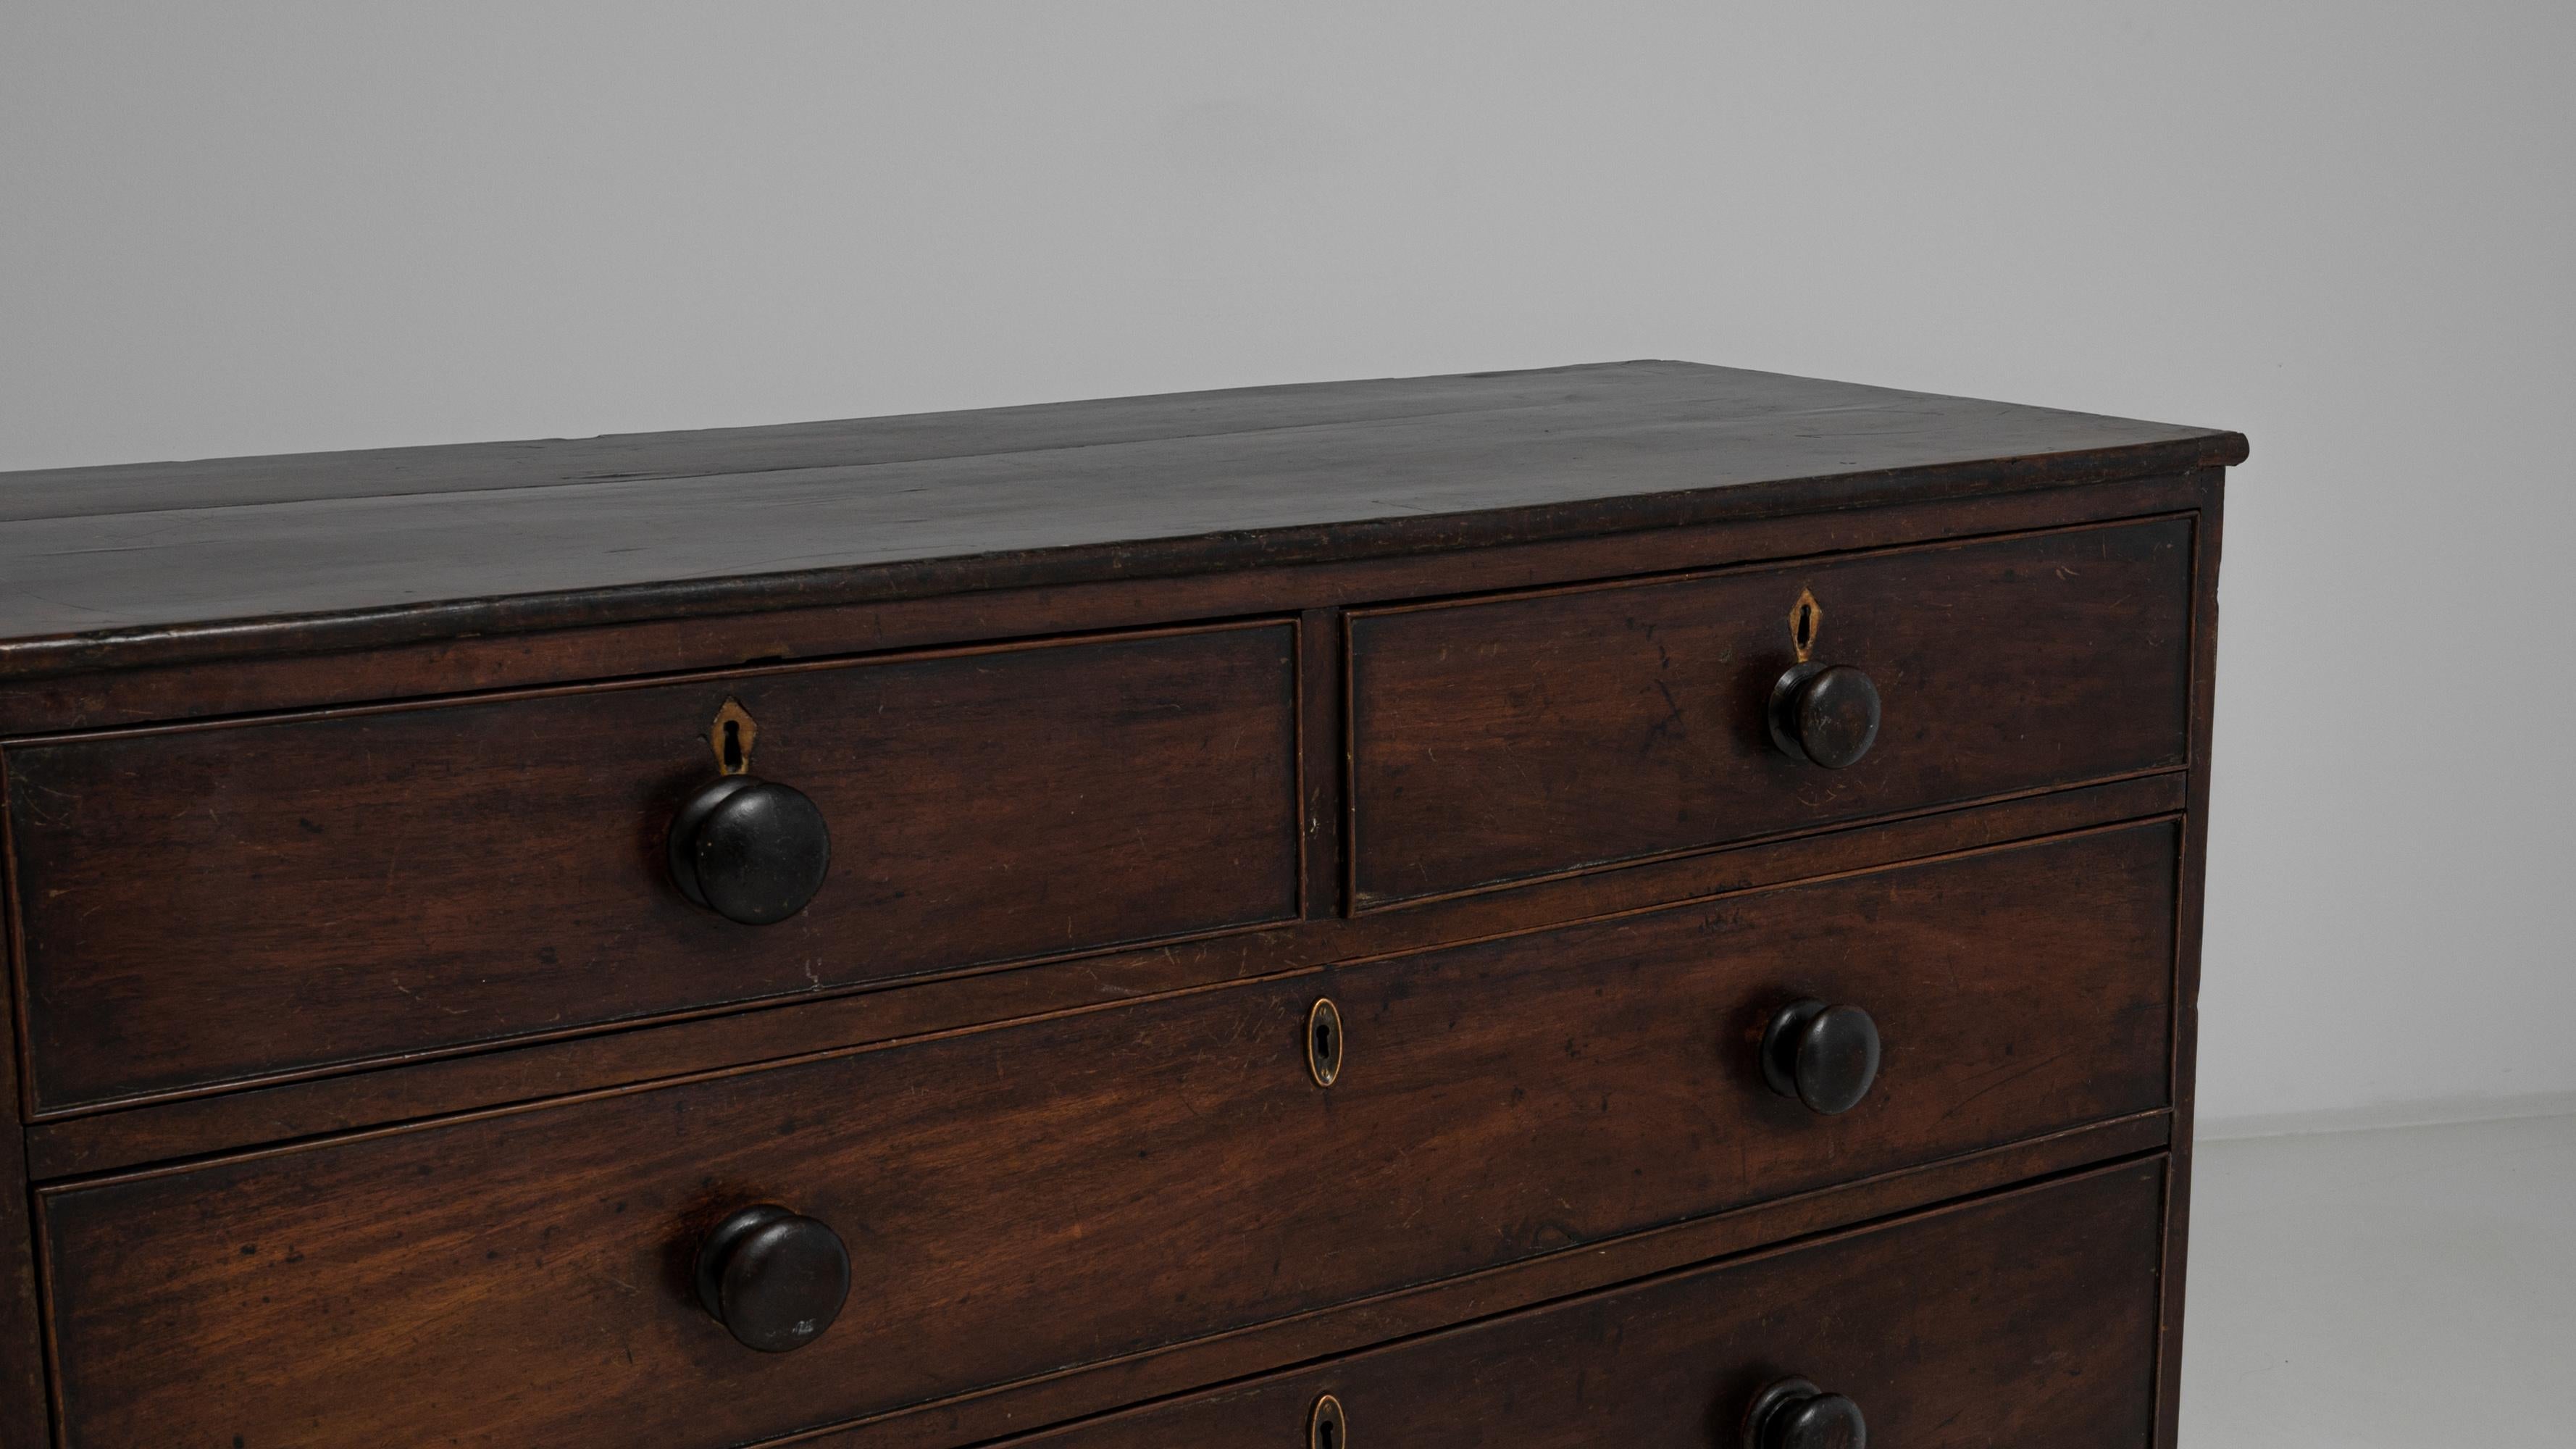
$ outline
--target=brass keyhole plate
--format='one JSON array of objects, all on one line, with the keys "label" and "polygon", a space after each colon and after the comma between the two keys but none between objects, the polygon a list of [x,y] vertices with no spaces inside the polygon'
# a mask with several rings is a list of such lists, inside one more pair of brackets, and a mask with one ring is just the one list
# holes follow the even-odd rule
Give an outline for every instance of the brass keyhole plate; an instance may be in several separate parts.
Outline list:
[{"label": "brass keyhole plate", "polygon": [[1310,1416],[1309,1449],[1348,1449],[1348,1435],[1345,1413],[1339,1400],[1331,1394],[1324,1394],[1316,1403]]},{"label": "brass keyhole plate", "polygon": [[1346,1043],[1341,1016],[1335,1003],[1329,998],[1319,998],[1311,1008],[1306,1027],[1306,1050],[1311,1075],[1318,1085],[1327,1088],[1333,1086],[1341,1071]]},{"label": "brass keyhole plate", "polygon": [[737,699],[727,697],[712,723],[707,737],[719,763],[720,774],[728,776],[747,774],[758,730],[756,723]]},{"label": "brass keyhole plate", "polygon": [[1789,616],[1789,625],[1796,663],[1806,663],[1811,659],[1821,628],[1823,611],[1810,590],[1802,590]]}]

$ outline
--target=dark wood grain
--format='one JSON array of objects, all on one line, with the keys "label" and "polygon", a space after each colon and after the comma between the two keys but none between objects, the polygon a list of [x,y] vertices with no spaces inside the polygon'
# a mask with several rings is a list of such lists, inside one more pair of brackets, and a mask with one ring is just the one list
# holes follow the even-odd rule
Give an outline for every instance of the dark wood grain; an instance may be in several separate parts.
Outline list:
[{"label": "dark wood grain", "polygon": [[[1833,820],[2184,763],[2191,656],[2191,521],[2174,517],[1672,580],[1355,614],[1350,623],[1353,887],[1362,908]],[[1815,659],[1865,669],[1885,702],[1877,744],[1853,767],[1830,771],[1784,753],[1772,740],[1766,716],[1775,681],[1796,660],[1789,618],[1809,593],[1824,608]]]},{"label": "dark wood grain", "polygon": [[847,1449],[957,1449],[1044,1424],[1054,1424],[1391,1341],[1784,1242],[2140,1154],[2164,1144],[2169,1114],[2159,1110],[2017,1142],[2008,1146],[1786,1197],[1605,1242],[1566,1250],[1293,1318],[775,1441]]},{"label": "dark wood grain", "polygon": [[2213,730],[2219,605],[2218,587],[2224,502],[2221,480],[2215,473],[2204,479],[2195,535],[2193,649],[2190,708],[2193,759],[2203,763],[2188,774],[2188,802],[2177,903],[2172,1080],[2177,1126],[2168,1195],[2160,1310],[2158,1449],[2176,1449],[2179,1428],[2183,1330],[2196,1112],[2196,1063],[2205,893],[2208,861],[2210,771],[2207,767]]},{"label": "dark wood grain", "polygon": [[667,1080],[718,1069],[1158,995],[1200,984],[1240,980],[1645,909],[2117,823],[2172,816],[2183,807],[2185,776],[2173,772],[1777,840],[1348,919],[1330,918],[1087,957],[1074,969],[1045,964],[766,1006],[647,1028],[578,1037],[38,1122],[27,1133],[29,1171],[43,1180],[90,1175],[178,1158],[459,1114],[475,1109]]},{"label": "dark wood grain", "polygon": [[1538,1449],[1737,1447],[1745,1407],[1766,1384],[1794,1374],[1852,1398],[1867,1416],[1870,1442],[1914,1449],[2145,1449],[2153,1435],[2156,1271],[2162,1211],[2162,1166],[2152,1162],[2117,1168],[1904,1223],[1627,1287],[1012,1443],[1034,1449],[1204,1449],[1218,1445],[1296,1445],[1316,1397],[1329,1392],[1348,1410],[1351,1449],[1476,1449],[1503,1444]]},{"label": "dark wood grain", "polygon": [[[365,1443],[388,1434],[487,1444],[732,1443],[1273,1319],[1778,1195],[2164,1105],[2176,829],[2161,823],[1829,881],[1783,891],[663,1088],[47,1193],[44,1208],[67,1412],[74,1438],[119,1443],[141,1432],[275,1444]],[[785,1359],[750,1356],[692,1306],[672,1271],[716,1218],[748,1202],[776,1202],[834,1225],[857,1258],[856,1302],[828,1336]],[[1820,1120],[1765,1090],[1752,1051],[1769,1008],[1808,990],[1875,1004],[1889,1041],[1879,1089],[1851,1114]],[[1351,1037],[1340,1084],[1318,1089],[1304,1067],[1301,1029],[1318,993],[1338,1001]]]},{"label": "dark wood grain", "polygon": [[1811,513],[1760,512],[1719,521],[1350,561],[1271,565],[1177,576],[986,588],[962,593],[779,607],[752,614],[573,624],[532,633],[475,634],[407,643],[262,635],[236,652],[175,663],[126,663],[96,673],[0,675],[0,738],[567,683],[1157,625],[1655,574],[2168,513],[2197,507],[2211,469]]},{"label": "dark wood grain", "polygon": [[[44,1111],[1028,957],[1289,920],[1299,911],[1293,625],[1276,624],[713,678],[633,688],[71,741],[9,751],[35,1108]],[[817,801],[834,830],[830,876],[811,907],[779,926],[742,927],[684,901],[668,880],[663,831],[683,796],[718,772],[706,731],[728,697],[757,719],[756,769]]]},{"label": "dark wood grain", "polygon": [[[1644,397],[1699,401],[1724,394],[1725,371],[1681,363],[1634,362],[1458,376],[1321,382],[777,425],[90,467],[0,474],[0,521],[489,490],[914,462],[985,454],[1033,452]],[[1735,396],[1749,402],[1760,384],[1794,388],[1797,379],[1739,373]]]},{"label": "dark wood grain", "polygon": [[[0,521],[511,489],[880,465],[1446,416],[1466,420],[1474,414],[1528,407],[1657,399],[1675,402],[1730,401],[1740,407],[1776,406],[1802,389],[1819,397],[1815,381],[1666,362],[1631,362],[1472,375],[1323,382],[776,425],[89,467],[0,474]],[[1845,388],[1847,396],[1888,395],[1878,390]]]},{"label": "dark wood grain", "polygon": [[[489,448],[442,462],[409,451],[397,457],[22,476],[0,488],[16,518],[0,523],[0,673],[25,674],[876,598],[1385,555],[2163,472],[2238,461],[2245,445],[2235,434],[1669,363],[1599,368],[1568,390],[1510,375],[1482,381],[1501,405],[1479,405],[1477,379],[1433,379],[1300,402],[1292,389],[1212,406],[1220,417],[1176,420],[1113,403],[1091,424],[1064,413],[979,427],[970,416],[927,426],[935,441],[898,439],[923,424],[805,434],[769,448],[749,439]],[[102,512],[67,512],[63,499],[97,491]],[[216,506],[188,506],[193,484]]]},{"label": "dark wood grain", "polygon": [[1336,608],[1314,608],[1302,612],[1299,623],[1299,772],[1303,797],[1304,907],[1308,916],[1333,917],[1345,912],[1345,757],[1341,725],[1344,713],[1342,696],[1344,645],[1342,612]]},{"label": "dark wood grain", "polygon": [[[43,1326],[32,1243],[32,1220],[25,1138],[12,1129],[0,1135],[0,1449],[32,1449],[51,1442],[43,1350]],[[5,887],[9,845],[5,830],[0,830],[0,967],[15,968],[17,927],[14,901]],[[0,1029],[0,1082],[14,1086],[20,1080],[19,1039],[14,1029]],[[4,819],[9,786],[5,765],[0,765],[0,819]],[[14,985],[14,968],[0,971]]]},{"label": "dark wood grain", "polygon": [[[0,1053],[26,1128],[0,1154],[0,1444],[741,1444],[958,1449],[1057,1424],[1047,1446],[1300,1443],[1314,1392],[1343,1396],[1359,1449],[1386,1443],[1717,1444],[1763,1378],[1802,1372],[1862,1400],[1882,1443],[2173,1444],[2186,1237],[2221,477],[2237,435],[1664,362],[711,431],[0,476],[0,827],[14,1031]],[[715,768],[703,732],[728,697],[760,722],[753,770],[820,806],[834,867],[801,915],[754,929],[684,904],[667,882],[664,822]],[[847,1314],[795,1354],[755,1355],[698,1307],[690,1260],[708,1230],[754,1202],[812,1215],[858,1269]],[[1763,1083],[1763,1024],[1803,997],[1868,1012],[1885,1052],[1851,1110],[1819,1117]],[[1820,713],[1803,766],[1767,743],[1763,704],[1801,588],[1826,607],[1815,659],[1868,677],[1883,709]],[[1339,1074],[1308,1060],[1309,1014],[1330,993]],[[1765,1249],[1999,1191],[2003,1196],[1780,1253]]]}]

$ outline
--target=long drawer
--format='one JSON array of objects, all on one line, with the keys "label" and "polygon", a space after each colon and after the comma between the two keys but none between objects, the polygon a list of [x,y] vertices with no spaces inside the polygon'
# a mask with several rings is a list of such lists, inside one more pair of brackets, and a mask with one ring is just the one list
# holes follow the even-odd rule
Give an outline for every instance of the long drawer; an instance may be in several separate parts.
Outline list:
[{"label": "long drawer", "polygon": [[[2155,821],[1486,942],[673,1084],[44,1191],[39,1205],[70,1441],[558,1446],[726,1446],[1180,1341],[2168,1102],[2178,826]],[[854,1286],[839,1321],[792,1354],[750,1352],[701,1306],[690,1266],[718,1223],[762,1203],[825,1223],[847,1247]],[[1805,998],[1866,1010],[1884,1041],[1877,1077],[1850,1110],[1826,1116],[1771,1083],[1760,1050],[1782,1008]]]},{"label": "long drawer", "polygon": [[[6,752],[7,797],[22,922],[31,1090],[40,1112],[1009,960],[1290,919],[1300,910],[1294,627],[1272,623],[734,675],[664,684],[34,744]],[[728,743],[739,768],[808,796],[828,830],[828,871],[807,907],[784,922],[745,926],[689,901],[675,884],[664,841],[684,799],[722,776]]]},{"label": "long drawer", "polygon": [[[2172,517],[1922,547],[1691,577],[1356,612],[1350,620],[1352,882],[1362,908],[1804,828],[2178,765],[2187,757],[2193,523]],[[1874,740],[1843,715],[1837,751],[1793,756],[1772,730],[1772,700],[1782,677],[1801,664],[1865,677],[1878,700]]]},{"label": "long drawer", "polygon": [[[1676,1275],[1011,1443],[1029,1449],[1515,1449],[1760,1449],[1765,1442],[1852,1446],[1861,1442],[1914,1449],[2140,1449],[2152,1441],[2163,1164],[2152,1160],[1802,1248]],[[1811,1415],[1809,1437],[1769,1439],[1747,1433],[1776,1414]]]}]

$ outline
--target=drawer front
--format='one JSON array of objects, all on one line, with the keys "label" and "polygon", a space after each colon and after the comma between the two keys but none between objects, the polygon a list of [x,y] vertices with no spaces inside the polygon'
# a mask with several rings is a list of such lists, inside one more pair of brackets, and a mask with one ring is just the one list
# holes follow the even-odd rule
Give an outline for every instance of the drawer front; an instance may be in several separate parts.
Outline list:
[{"label": "drawer front", "polygon": [[1308,1449],[1311,1420],[1326,1394],[1339,1412],[1333,1449],[1739,1449],[1748,1412],[1771,1385],[1795,1377],[1854,1403],[1871,1443],[1914,1449],[2141,1449],[2152,1441],[2162,1167],[2150,1161],[1747,1262],[1692,1271],[1065,1430],[1009,1441],[1036,1449]]},{"label": "drawer front", "polygon": [[[51,1191],[41,1198],[63,1397],[74,1442],[360,1443],[719,1446],[934,1399],[2166,1103],[2176,828],[2159,821],[1505,939],[558,1105]],[[855,1285],[841,1320],[799,1352],[750,1353],[691,1302],[687,1266],[708,1229],[744,1204],[778,1203],[829,1224],[849,1248]],[[1808,994],[1873,1012],[1886,1042],[1878,1082],[1856,1108],[1825,1118],[1766,1087],[1756,1048],[1774,1010]],[[1311,1072],[1308,1023],[1319,995],[1335,1001],[1342,1026],[1340,1075],[1328,1089]]]},{"label": "drawer front", "polygon": [[[1292,918],[1300,909],[1293,626],[1275,623],[17,748],[5,760],[24,937],[34,1098],[43,1110],[913,975]],[[679,803],[720,775],[710,733],[729,698],[752,718],[750,772],[810,796],[830,829],[830,871],[808,907],[782,924],[743,926],[690,903],[673,885],[664,842]]]},{"label": "drawer front", "polygon": [[[1353,884],[1361,908],[1840,821],[2181,764],[2186,760],[2192,524],[2166,518],[1667,581],[1355,614],[1350,623]],[[1798,659],[1792,619],[1811,596],[1810,663],[1858,668],[1872,679],[1882,704],[1877,740],[1855,764],[1832,770],[1783,752],[1768,723],[1774,684]]]}]

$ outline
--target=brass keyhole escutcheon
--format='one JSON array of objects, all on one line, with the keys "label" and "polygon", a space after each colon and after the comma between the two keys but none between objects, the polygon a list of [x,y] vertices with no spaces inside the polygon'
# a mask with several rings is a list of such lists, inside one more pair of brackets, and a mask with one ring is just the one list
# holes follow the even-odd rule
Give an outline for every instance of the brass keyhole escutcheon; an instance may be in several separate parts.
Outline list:
[{"label": "brass keyhole escutcheon", "polygon": [[1316,1402],[1310,1418],[1309,1449],[1348,1449],[1347,1425],[1343,1407],[1335,1396],[1326,1393]]},{"label": "brass keyhole escutcheon", "polygon": [[1821,627],[1823,611],[1811,591],[1803,589],[1788,618],[1796,663],[1806,663],[1811,659]]},{"label": "brass keyhole escutcheon", "polygon": [[1335,1003],[1329,998],[1319,998],[1310,1010],[1306,1030],[1306,1051],[1311,1075],[1319,1086],[1328,1088],[1334,1085],[1341,1071],[1346,1042],[1341,1016]]},{"label": "brass keyhole escutcheon", "polygon": [[748,773],[752,749],[757,737],[757,725],[737,699],[727,697],[710,727],[709,742],[717,758],[721,776],[736,776]]}]

